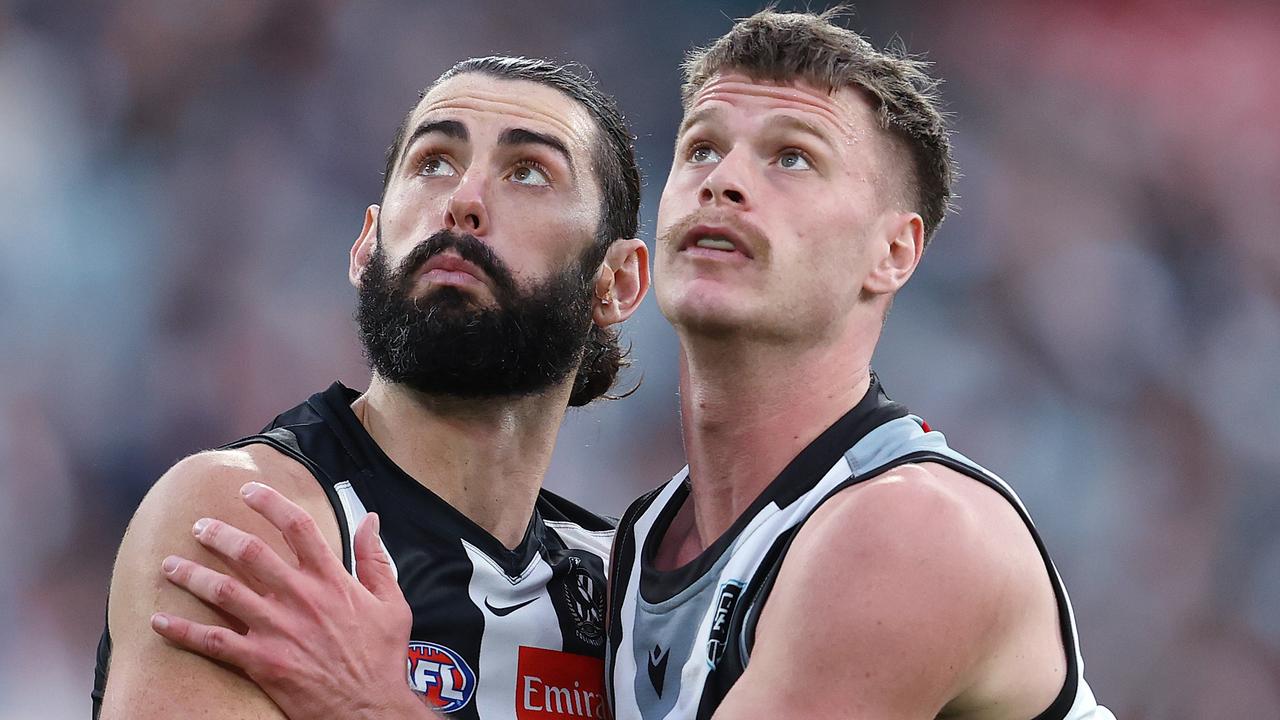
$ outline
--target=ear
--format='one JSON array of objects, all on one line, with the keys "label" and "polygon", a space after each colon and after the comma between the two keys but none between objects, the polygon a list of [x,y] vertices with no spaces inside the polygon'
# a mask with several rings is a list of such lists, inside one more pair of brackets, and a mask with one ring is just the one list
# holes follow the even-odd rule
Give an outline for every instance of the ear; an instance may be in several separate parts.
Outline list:
[{"label": "ear", "polygon": [[864,281],[864,291],[875,295],[892,294],[898,291],[912,275],[921,258],[924,248],[924,229],[922,217],[916,213],[893,213],[888,219],[879,238],[883,244],[878,246],[881,251],[880,257]]},{"label": "ear", "polygon": [[377,243],[378,227],[378,219],[380,211],[380,205],[372,204],[366,210],[363,227],[350,251],[349,274],[349,280],[353,286],[360,288],[362,274]]},{"label": "ear", "polygon": [[650,284],[648,248],[640,239],[617,239],[609,248],[594,280],[593,319],[597,326],[604,327],[626,320],[634,313],[647,293]]}]

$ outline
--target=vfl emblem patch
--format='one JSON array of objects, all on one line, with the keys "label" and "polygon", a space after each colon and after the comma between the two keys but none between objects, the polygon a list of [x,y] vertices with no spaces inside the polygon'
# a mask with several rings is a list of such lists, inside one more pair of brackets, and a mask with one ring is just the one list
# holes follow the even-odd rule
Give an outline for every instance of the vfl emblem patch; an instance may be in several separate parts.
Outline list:
[{"label": "vfl emblem patch", "polygon": [[733,613],[743,589],[743,582],[735,580],[729,580],[722,584],[719,589],[707,645],[707,660],[709,669],[714,669],[723,655],[728,639]]},{"label": "vfl emblem patch", "polygon": [[407,665],[409,686],[421,696],[426,706],[439,712],[450,713],[465,707],[474,695],[476,686],[475,674],[462,657],[451,649],[442,645],[417,641],[409,643]]},{"label": "vfl emblem patch", "polygon": [[569,559],[571,566],[564,583],[564,598],[574,622],[574,631],[578,638],[589,645],[600,646],[604,641],[603,624],[604,588],[581,563],[581,558],[573,557]]}]

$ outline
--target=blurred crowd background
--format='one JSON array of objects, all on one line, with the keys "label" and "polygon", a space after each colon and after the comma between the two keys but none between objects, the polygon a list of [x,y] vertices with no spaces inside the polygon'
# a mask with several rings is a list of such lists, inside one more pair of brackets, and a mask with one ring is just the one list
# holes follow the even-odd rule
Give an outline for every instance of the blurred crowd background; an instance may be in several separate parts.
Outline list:
[{"label": "blurred crowd background", "polygon": [[[1268,2],[1126,1],[948,2],[861,1],[851,23],[880,45],[896,41],[934,61],[952,116],[961,171],[959,213],[948,220],[892,313],[875,365],[890,392],[1015,486],[1031,509],[1073,595],[1092,687],[1121,719],[1280,718],[1280,95],[1280,5]],[[493,2],[241,0],[0,1],[0,555],[0,720],[88,717],[92,666],[113,555],[131,513],[152,482],[182,455],[245,435],[336,378],[361,389],[368,381],[351,320],[354,295],[346,280],[347,251],[378,192],[384,148],[419,88],[462,57],[503,52],[580,60],[592,68],[632,121],[646,176],[643,235],[650,240],[679,113],[677,65],[687,47],[713,39],[757,2]],[[573,412],[564,427],[548,486],[612,515],[684,464],[678,431],[675,340],[652,300],[629,325],[640,389],[629,399]]]}]

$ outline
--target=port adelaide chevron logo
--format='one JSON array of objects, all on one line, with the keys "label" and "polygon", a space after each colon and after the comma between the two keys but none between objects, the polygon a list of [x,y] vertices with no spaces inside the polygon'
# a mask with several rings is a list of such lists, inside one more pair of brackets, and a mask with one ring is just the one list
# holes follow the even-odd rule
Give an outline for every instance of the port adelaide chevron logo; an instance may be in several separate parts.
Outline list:
[{"label": "port adelaide chevron logo", "polygon": [[709,668],[714,669],[723,655],[725,647],[728,641],[732,617],[743,589],[743,582],[735,580],[730,580],[721,584],[719,588],[707,646],[707,660]]},{"label": "port adelaide chevron logo", "polygon": [[462,657],[450,648],[432,642],[410,642],[408,649],[407,667],[409,684],[422,698],[424,704],[438,712],[450,713],[465,707],[474,695],[476,687],[476,676]]}]

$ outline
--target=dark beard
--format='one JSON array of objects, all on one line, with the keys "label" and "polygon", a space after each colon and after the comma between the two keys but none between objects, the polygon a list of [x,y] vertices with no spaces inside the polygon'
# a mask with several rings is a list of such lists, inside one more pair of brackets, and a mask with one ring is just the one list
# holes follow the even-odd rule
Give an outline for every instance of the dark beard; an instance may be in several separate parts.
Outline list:
[{"label": "dark beard", "polygon": [[[356,316],[364,351],[373,369],[384,379],[427,394],[477,398],[532,395],[560,383],[577,369],[591,325],[591,282],[597,262],[588,264],[600,252],[590,247],[577,264],[525,290],[519,287],[508,268],[488,247],[474,237],[442,230],[414,248],[393,273],[378,242],[361,279]],[[477,266],[490,278],[496,307],[476,307],[469,294],[454,287],[438,287],[415,299],[410,296],[415,274],[429,258],[447,249],[454,249],[463,259]]]}]

